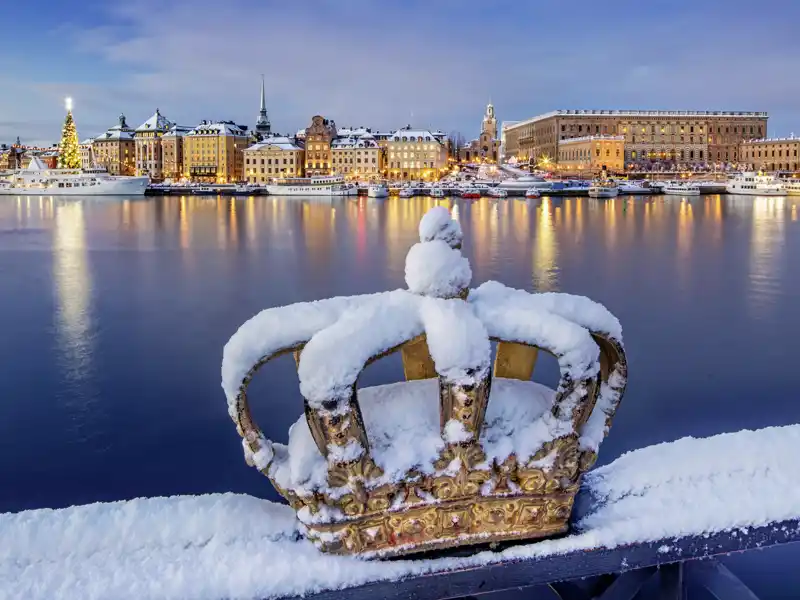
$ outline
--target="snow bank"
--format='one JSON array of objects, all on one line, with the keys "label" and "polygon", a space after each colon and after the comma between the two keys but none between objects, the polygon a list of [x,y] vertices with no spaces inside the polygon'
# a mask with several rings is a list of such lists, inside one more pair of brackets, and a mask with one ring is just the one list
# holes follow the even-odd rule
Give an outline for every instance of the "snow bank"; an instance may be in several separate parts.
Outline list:
[{"label": "snow bank", "polygon": [[469,557],[431,560],[381,562],[323,555],[307,541],[297,539],[296,521],[289,508],[246,496],[232,494],[150,499],[0,515],[0,590],[10,598],[82,600],[101,599],[248,599],[313,593],[324,589],[339,589],[370,582],[515,559],[525,559],[598,547],[609,547],[768,524],[782,520],[800,518],[800,485],[794,456],[800,440],[800,426],[795,425],[696,439],[688,438],[631,452],[586,477],[585,486],[598,501],[592,512],[579,524],[580,532],[564,538],[514,547],[500,553],[483,552]]}]

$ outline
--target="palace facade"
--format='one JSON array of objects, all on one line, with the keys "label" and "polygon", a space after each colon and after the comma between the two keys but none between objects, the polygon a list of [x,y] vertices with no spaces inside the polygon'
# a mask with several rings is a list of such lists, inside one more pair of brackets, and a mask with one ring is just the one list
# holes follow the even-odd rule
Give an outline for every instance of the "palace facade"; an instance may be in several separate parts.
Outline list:
[{"label": "palace facade", "polygon": [[583,175],[595,175],[604,169],[610,172],[624,172],[625,163],[624,136],[618,135],[591,135],[562,141],[559,145],[557,161],[557,169],[564,173]]},{"label": "palace facade", "polygon": [[800,167],[800,138],[784,138],[761,139],[742,142],[740,149],[740,165],[742,169],[771,171],[798,171]]},{"label": "palace facade", "polygon": [[559,145],[565,140],[592,135],[620,135],[624,137],[626,167],[634,168],[646,163],[664,162],[689,164],[717,162],[722,163],[734,163],[739,161],[739,147],[743,141],[766,136],[768,115],[764,112],[608,110],[558,110],[522,121],[506,124],[503,131],[504,151],[507,160],[515,156],[518,161],[545,168],[556,161],[559,154]]}]

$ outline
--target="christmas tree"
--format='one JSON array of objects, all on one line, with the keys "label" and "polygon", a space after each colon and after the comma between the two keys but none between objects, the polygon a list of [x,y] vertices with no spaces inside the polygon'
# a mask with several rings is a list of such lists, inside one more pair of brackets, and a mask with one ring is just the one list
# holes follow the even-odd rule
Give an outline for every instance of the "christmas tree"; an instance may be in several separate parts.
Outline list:
[{"label": "christmas tree", "polygon": [[67,98],[67,113],[62,130],[62,137],[59,146],[58,168],[65,169],[76,169],[81,167],[81,162],[78,137],[71,110],[71,100]]}]

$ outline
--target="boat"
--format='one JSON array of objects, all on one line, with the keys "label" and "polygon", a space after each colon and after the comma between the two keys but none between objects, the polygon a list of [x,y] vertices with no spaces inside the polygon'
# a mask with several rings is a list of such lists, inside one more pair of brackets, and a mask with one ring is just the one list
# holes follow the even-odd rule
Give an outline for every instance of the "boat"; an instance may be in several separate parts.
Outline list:
[{"label": "boat", "polygon": [[540,188],[543,193],[548,196],[587,196],[590,185],[588,182],[577,180],[568,180],[566,181],[554,181],[550,183],[550,187],[544,188]]},{"label": "boat", "polygon": [[219,193],[216,189],[210,186],[200,186],[192,188],[192,195],[218,195]]},{"label": "boat", "polygon": [[612,198],[617,196],[619,192],[618,187],[613,182],[607,181],[594,181],[589,188],[588,193],[589,197],[596,198]]},{"label": "boat", "polygon": [[487,190],[487,195],[491,197],[498,198],[505,198],[508,196],[508,192],[506,190],[496,187],[492,187]]},{"label": "boat", "polygon": [[515,179],[507,179],[501,182],[497,187],[505,190],[512,195],[516,194],[521,195],[531,188],[536,188],[542,190],[551,189],[551,182],[544,179],[544,178],[532,175],[525,175]]},{"label": "boat", "polygon": [[466,187],[461,190],[460,194],[462,198],[472,199],[476,199],[481,197],[480,191],[476,188],[472,187]]},{"label": "boat", "polygon": [[253,195],[257,194],[259,190],[258,186],[250,184],[239,184],[234,187],[232,194],[235,195]]},{"label": "boat", "polygon": [[655,193],[660,193],[660,187],[658,188],[652,186],[646,181],[638,182],[640,181],[620,181],[617,185],[619,194],[642,195],[654,194]]},{"label": "boat", "polygon": [[368,186],[367,191],[367,196],[375,198],[384,198],[389,196],[389,190],[387,186],[383,184],[379,183],[373,183]]},{"label": "boat", "polygon": [[667,195],[672,195],[691,196],[700,195],[700,189],[698,185],[692,183],[668,182],[663,188],[663,193]]},{"label": "boat", "polygon": [[345,196],[357,194],[357,187],[351,184],[345,184],[343,176],[312,176],[308,177],[275,179],[273,183],[266,185],[267,193],[271,195],[286,196]]},{"label": "boat", "polygon": [[533,187],[528,189],[525,193],[525,197],[530,199],[539,198],[541,195],[541,191],[537,188]]},{"label": "boat", "polygon": [[710,181],[699,181],[701,182],[696,182],[701,194],[718,194],[726,192],[726,182]]},{"label": "boat", "polygon": [[150,182],[149,177],[111,176],[104,170],[96,169],[84,171],[77,169],[51,169],[37,157],[33,157],[27,168],[12,172],[0,187],[0,194],[5,195],[90,196],[122,195],[129,196],[143,196]]},{"label": "boat", "polygon": [[759,172],[743,172],[737,174],[729,180],[726,186],[727,193],[732,194],[765,196],[785,196],[787,192],[783,183],[778,179],[770,175]]},{"label": "boat", "polygon": [[800,195],[800,180],[790,180],[785,183],[785,187],[787,195]]},{"label": "boat", "polygon": [[413,197],[415,194],[414,188],[406,187],[400,190],[399,195],[400,197],[404,198],[408,198]]},{"label": "boat", "polygon": [[430,196],[436,198],[442,198],[446,197],[445,190],[439,187],[432,187],[430,192]]}]

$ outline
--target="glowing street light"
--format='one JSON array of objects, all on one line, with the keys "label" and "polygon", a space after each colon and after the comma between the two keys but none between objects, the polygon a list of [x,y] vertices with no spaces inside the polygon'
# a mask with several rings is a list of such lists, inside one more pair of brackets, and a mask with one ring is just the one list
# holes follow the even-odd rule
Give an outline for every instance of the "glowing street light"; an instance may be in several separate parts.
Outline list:
[{"label": "glowing street light", "polygon": [[66,97],[65,100],[65,106],[67,111],[71,111],[73,106],[73,101],[71,97]]}]

